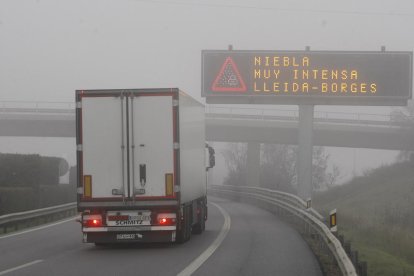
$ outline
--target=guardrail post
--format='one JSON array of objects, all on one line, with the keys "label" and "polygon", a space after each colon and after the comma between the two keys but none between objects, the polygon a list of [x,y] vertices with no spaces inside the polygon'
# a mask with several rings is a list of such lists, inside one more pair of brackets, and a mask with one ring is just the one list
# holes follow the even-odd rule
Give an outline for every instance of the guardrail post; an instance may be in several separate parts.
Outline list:
[{"label": "guardrail post", "polygon": [[351,256],[350,256],[353,263],[355,267],[357,267],[359,262],[359,255],[358,251],[354,250],[356,251],[351,251]]},{"label": "guardrail post", "polygon": [[342,246],[344,246],[344,236],[342,235],[338,235],[337,239],[339,240]]},{"label": "guardrail post", "polygon": [[307,198],[306,203],[306,209],[310,209],[312,206],[312,200],[309,196],[309,198]]},{"label": "guardrail post", "polygon": [[351,254],[351,243],[349,241],[345,241],[345,243],[343,247],[344,247],[344,249],[348,256],[352,255]]},{"label": "guardrail post", "polygon": [[367,262],[361,262],[358,266],[358,275],[361,276],[366,276],[368,275]]}]

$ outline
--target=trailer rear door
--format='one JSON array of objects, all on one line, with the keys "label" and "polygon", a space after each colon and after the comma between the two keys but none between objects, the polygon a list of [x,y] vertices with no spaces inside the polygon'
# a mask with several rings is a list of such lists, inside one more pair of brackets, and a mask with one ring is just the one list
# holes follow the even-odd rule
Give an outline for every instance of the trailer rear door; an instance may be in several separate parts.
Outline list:
[{"label": "trailer rear door", "polygon": [[108,198],[122,198],[123,194],[114,195],[113,190],[116,189],[120,191],[125,190],[126,178],[126,161],[125,144],[126,140],[125,131],[125,110],[126,108],[124,99],[113,97],[82,97],[82,121],[81,125],[83,174],[84,196],[85,199]]},{"label": "trailer rear door", "polygon": [[174,152],[173,125],[174,125],[173,114],[173,101],[172,96],[157,96],[145,95],[131,98],[131,128],[130,132],[132,144],[131,146],[132,152],[130,165],[132,173],[131,178],[132,196],[139,197],[173,197]]},{"label": "trailer rear door", "polygon": [[80,161],[83,191],[82,200],[101,200],[108,199],[112,201],[141,200],[156,198],[175,198],[175,192],[174,185],[177,154],[174,148],[174,142],[176,123],[173,102],[173,93],[164,93],[92,94],[85,94],[81,96],[81,108],[80,123],[78,122],[79,141],[82,146]]}]

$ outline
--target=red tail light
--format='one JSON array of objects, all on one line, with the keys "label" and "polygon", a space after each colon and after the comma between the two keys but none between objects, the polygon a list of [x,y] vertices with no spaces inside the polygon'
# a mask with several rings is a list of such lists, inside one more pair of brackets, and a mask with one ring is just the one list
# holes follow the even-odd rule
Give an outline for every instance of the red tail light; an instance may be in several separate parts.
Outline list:
[{"label": "red tail light", "polygon": [[157,215],[157,220],[158,224],[163,226],[172,225],[176,225],[176,214],[170,213],[162,213]]},{"label": "red tail light", "polygon": [[82,219],[82,223],[84,227],[102,227],[103,225],[102,220],[102,216],[100,215],[83,215]]}]

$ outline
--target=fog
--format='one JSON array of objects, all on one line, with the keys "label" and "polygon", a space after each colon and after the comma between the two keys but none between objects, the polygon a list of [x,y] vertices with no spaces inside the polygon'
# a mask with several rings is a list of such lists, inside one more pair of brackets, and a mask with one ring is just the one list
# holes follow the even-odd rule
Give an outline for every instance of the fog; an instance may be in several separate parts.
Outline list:
[{"label": "fog", "polygon": [[[322,275],[319,266],[332,262],[323,275],[331,275],[338,265],[352,275],[351,264],[334,236],[338,236],[352,261],[364,261],[355,267],[369,269],[369,275],[414,275],[414,174],[414,155],[408,151],[405,162],[396,162],[400,147],[413,142],[414,122],[404,129],[378,123],[369,126],[326,116],[316,116],[324,112],[348,113],[358,118],[386,117],[401,107],[379,106],[314,106],[314,145],[339,147],[314,147],[312,164],[310,123],[305,122],[311,115],[309,106],[302,109],[308,117],[300,121],[305,133],[297,134],[296,121],[292,118],[265,120],[259,115],[249,117],[215,116],[216,132],[235,135],[209,142],[216,152],[216,166],[204,176],[202,124],[202,108],[180,103],[179,111],[170,112],[171,102],[164,101],[158,110],[146,102],[134,108],[134,101],[121,99],[119,118],[108,112],[113,105],[100,105],[97,113],[94,104],[82,102],[80,159],[77,182],[73,170],[57,180],[66,164],[44,169],[57,177],[50,182],[70,185],[46,185],[40,177],[41,166],[23,161],[22,170],[14,170],[12,159],[3,159],[0,188],[0,275],[12,272],[22,275],[136,274],[145,275],[224,275]],[[46,120],[70,120],[47,114],[29,118],[20,110],[7,113],[4,107],[36,106],[36,102],[43,102],[45,106],[75,107],[75,90],[177,87],[201,102],[207,102],[201,95],[201,50],[227,50],[231,44],[234,50],[264,50],[359,51],[414,51],[414,0],[284,0],[0,0],[0,127],[6,125],[13,130],[19,120],[41,132],[31,120],[38,118],[54,131],[59,128]],[[71,167],[77,163],[75,137],[0,137],[0,153],[37,154],[65,158]],[[76,201],[82,227],[71,218],[11,234],[6,232],[36,225],[26,220],[21,222],[6,214]],[[185,244],[108,248],[113,242],[158,241],[186,241],[193,233],[200,234],[205,229],[206,233]],[[257,142],[272,142],[280,134],[279,144],[301,143],[299,154],[295,148]],[[226,155],[235,144],[225,143],[243,138],[252,144],[233,147],[233,156]],[[297,115],[298,106],[261,106],[248,107],[292,110]],[[117,124],[122,128],[116,141],[107,126]],[[229,67],[225,65],[214,81],[212,91]],[[396,70],[381,80],[398,82]],[[47,215],[36,216],[36,223],[49,223]],[[161,113],[173,116],[171,130]],[[147,131],[147,121],[164,132]],[[363,77],[346,80],[358,80],[358,87],[367,85]],[[346,93],[366,93],[365,87],[356,92],[348,87]],[[95,241],[96,249],[80,243]],[[207,209],[206,186],[208,190],[208,219],[206,228]],[[205,180],[212,184],[228,184],[233,186],[206,185]],[[23,157],[27,159],[50,159],[56,165],[56,159]],[[369,147],[374,149],[346,148],[351,146]],[[390,91],[401,91],[396,84]],[[261,186],[253,189],[242,185]],[[145,139],[136,139],[142,132]],[[169,140],[162,147],[160,140]],[[178,136],[181,144],[175,143]]]},{"label": "fog", "polygon": [[54,1],[50,0],[24,1],[2,0],[0,6],[0,99],[35,100],[72,100],[75,89],[112,88],[179,87],[200,100],[201,49],[227,49],[228,44],[234,44],[234,49],[271,50],[301,50],[308,46],[313,50],[364,50],[377,51],[384,44],[388,50],[412,51],[414,43],[410,30],[414,23],[413,1],[359,1],[355,0],[343,2],[337,1],[191,1],[136,0],[126,1]]},{"label": "fog", "polygon": [[[384,46],[391,51],[412,51],[414,47],[414,36],[410,33],[414,22],[414,5],[412,1],[329,1],[325,0],[267,1],[239,1],[141,0],[117,1],[113,0],[69,1],[41,0],[2,0],[0,6],[0,101],[73,101],[75,89],[169,87],[178,87],[201,101],[200,89],[201,49],[226,49],[230,43],[237,50],[303,50],[307,45],[312,50],[353,50],[376,51]],[[333,162],[339,164],[349,176],[356,166],[359,173],[366,168],[393,161],[397,152],[358,150],[358,157],[352,149],[330,149]],[[391,107],[347,107],[317,106],[315,110],[328,110],[367,113],[390,113]],[[8,151],[19,151],[4,145]],[[360,165],[354,165],[353,160],[358,160]]]}]

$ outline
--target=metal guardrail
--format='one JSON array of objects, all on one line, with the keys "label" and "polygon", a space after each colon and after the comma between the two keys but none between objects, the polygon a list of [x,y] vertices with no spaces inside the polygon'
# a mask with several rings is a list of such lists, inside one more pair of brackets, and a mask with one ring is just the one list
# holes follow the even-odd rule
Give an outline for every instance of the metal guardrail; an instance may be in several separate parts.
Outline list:
[{"label": "metal guardrail", "polygon": [[[307,204],[304,200],[297,196],[289,193],[273,190],[265,188],[254,187],[250,187],[244,186],[246,187],[239,187],[247,191],[255,192],[256,193],[265,196],[270,196],[276,199],[284,201],[302,209],[306,209],[314,216],[321,221],[323,221],[324,217],[318,212],[314,209],[313,208],[307,209]],[[230,187],[228,186],[217,186],[220,187]]]},{"label": "metal guardrail", "polygon": [[232,196],[241,197],[250,201],[253,200],[253,203],[262,207],[272,210],[276,207],[294,216],[299,220],[305,223],[307,230],[313,231],[319,235],[331,254],[335,259],[343,275],[351,276],[352,275],[357,275],[354,265],[348,256],[338,239],[333,235],[329,229],[321,219],[322,217],[318,212],[312,209],[306,209],[306,202],[294,195],[273,190],[255,187],[220,185],[211,185],[209,188],[209,193],[218,196]]},{"label": "metal guardrail", "polygon": [[[0,217],[0,228],[3,228],[3,233],[7,233],[9,228],[13,228],[18,231],[19,225],[25,224],[26,226],[32,221],[37,220],[42,218],[61,218],[76,214],[77,212],[76,206],[76,202],[75,202],[39,209],[22,212],[7,214]],[[46,222],[49,219],[45,219]]]}]

